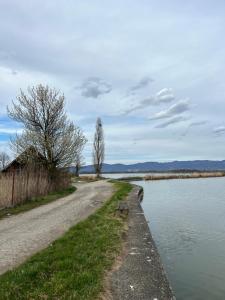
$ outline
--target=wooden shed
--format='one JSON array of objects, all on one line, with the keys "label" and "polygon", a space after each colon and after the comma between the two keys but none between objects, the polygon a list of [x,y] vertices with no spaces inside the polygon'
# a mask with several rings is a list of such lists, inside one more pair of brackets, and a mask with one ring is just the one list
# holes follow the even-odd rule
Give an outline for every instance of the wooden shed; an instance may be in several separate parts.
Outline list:
[{"label": "wooden shed", "polygon": [[28,165],[36,166],[37,167],[44,166],[45,159],[42,154],[41,154],[32,146],[31,146],[28,148],[22,153],[9,163],[2,171],[3,173],[7,173],[12,172],[19,171],[27,167],[28,167]]}]

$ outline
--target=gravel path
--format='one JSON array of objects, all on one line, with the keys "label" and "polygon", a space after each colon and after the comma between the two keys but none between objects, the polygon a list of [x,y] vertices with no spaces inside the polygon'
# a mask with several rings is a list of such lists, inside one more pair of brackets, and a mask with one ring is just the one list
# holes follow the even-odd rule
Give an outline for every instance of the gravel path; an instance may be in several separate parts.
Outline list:
[{"label": "gravel path", "polygon": [[91,183],[80,183],[76,185],[78,189],[73,194],[55,201],[49,204],[41,206],[24,213],[1,220],[0,221],[0,274],[20,264],[33,254],[46,247],[53,241],[59,237],[73,225],[84,219],[96,210],[106,200],[113,194],[113,185],[105,181],[98,181]]}]

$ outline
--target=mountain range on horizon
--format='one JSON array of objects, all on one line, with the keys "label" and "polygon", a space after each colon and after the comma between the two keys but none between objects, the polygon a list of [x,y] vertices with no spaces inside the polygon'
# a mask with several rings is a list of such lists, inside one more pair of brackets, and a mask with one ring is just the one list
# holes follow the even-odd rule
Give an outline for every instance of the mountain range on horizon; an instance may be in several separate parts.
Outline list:
[{"label": "mountain range on horizon", "polygon": [[[183,161],[161,162],[145,162],[130,164],[123,164],[119,163],[115,164],[103,164],[102,173],[124,173],[155,172],[179,171],[216,171],[225,170],[225,160],[218,161],[208,160],[195,160],[191,161]],[[94,173],[93,165],[87,165],[81,168],[81,174],[90,173]],[[70,171],[73,172],[75,171],[75,167],[70,167]]]}]

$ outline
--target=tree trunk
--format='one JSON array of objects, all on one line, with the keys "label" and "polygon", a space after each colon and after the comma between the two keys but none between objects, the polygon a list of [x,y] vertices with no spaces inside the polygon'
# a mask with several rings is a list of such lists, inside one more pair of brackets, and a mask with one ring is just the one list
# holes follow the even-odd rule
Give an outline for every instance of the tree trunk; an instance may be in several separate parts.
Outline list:
[{"label": "tree trunk", "polygon": [[76,165],[75,170],[75,176],[78,177],[79,177],[79,167],[80,166]]}]

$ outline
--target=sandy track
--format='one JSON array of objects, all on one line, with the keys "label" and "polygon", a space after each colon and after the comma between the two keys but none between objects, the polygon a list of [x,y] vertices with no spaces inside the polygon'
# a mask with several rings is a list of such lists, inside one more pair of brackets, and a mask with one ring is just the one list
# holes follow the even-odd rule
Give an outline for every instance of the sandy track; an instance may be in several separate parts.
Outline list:
[{"label": "sandy track", "polygon": [[98,181],[91,183],[83,183],[76,185],[78,189],[73,194],[55,201],[49,204],[41,206],[24,213],[1,220],[0,221],[0,274],[20,264],[33,254],[46,247],[53,241],[59,237],[73,225],[84,219],[96,210],[106,200],[113,194],[113,185],[105,181]]}]

